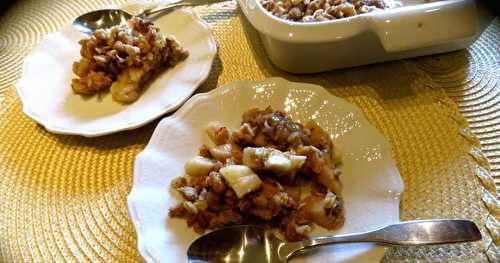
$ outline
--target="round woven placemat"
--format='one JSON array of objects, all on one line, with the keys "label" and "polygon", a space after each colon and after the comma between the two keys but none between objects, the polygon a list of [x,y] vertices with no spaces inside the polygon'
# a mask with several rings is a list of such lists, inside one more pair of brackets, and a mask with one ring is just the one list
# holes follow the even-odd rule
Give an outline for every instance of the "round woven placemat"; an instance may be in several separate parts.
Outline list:
[{"label": "round woven placemat", "polygon": [[[500,212],[494,177],[500,175],[500,60],[500,20],[496,18],[475,44],[467,50],[441,55],[306,76],[289,75],[273,67],[268,60],[256,33],[242,15],[234,1],[194,8],[212,27],[218,43],[219,51],[210,77],[199,91],[206,91],[236,79],[261,79],[272,76],[281,76],[294,81],[311,82],[324,86],[335,95],[357,104],[393,145],[393,154],[405,183],[405,191],[401,205],[401,219],[432,218],[464,218],[473,220],[479,225],[484,237],[479,243],[431,247],[390,249],[383,262],[500,262],[498,244],[500,233],[498,221]],[[34,0],[16,2],[0,19],[0,261],[5,262],[75,261],[112,262],[133,262],[142,260],[136,249],[136,239],[126,206],[126,197],[132,185],[134,156],[148,143],[157,121],[139,129],[94,139],[50,134],[23,114],[12,84],[18,81],[23,58],[47,32],[55,31],[78,14],[110,4],[121,4],[126,1],[65,1]]]}]

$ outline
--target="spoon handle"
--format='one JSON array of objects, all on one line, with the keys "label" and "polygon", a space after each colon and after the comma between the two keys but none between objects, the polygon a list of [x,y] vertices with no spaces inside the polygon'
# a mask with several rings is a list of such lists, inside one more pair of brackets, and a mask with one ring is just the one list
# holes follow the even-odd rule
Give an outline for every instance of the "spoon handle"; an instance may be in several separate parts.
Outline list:
[{"label": "spoon handle", "polygon": [[226,0],[173,0],[175,1],[170,1],[170,2],[163,5],[158,6],[146,9],[136,16],[143,18],[147,17],[154,14],[167,10],[172,9],[177,7],[190,6],[209,4],[211,4],[221,2]]},{"label": "spoon handle", "polygon": [[166,4],[150,8],[144,10],[139,14],[136,16],[143,18],[144,18],[156,13],[162,12],[162,11],[178,7],[186,6],[190,6],[195,5],[193,2],[181,1],[178,1],[174,2],[170,2]]},{"label": "spoon handle", "polygon": [[339,243],[350,243],[369,242],[378,243],[384,245],[402,245],[406,246],[425,245],[429,245],[464,242],[481,240],[481,235],[477,227],[473,222],[466,220],[455,220],[436,219],[432,220],[424,220],[408,221],[387,226],[374,231],[353,234],[332,236],[318,237],[304,241],[288,243],[283,246],[278,252],[281,258],[285,260],[294,254],[301,252],[308,248]]}]

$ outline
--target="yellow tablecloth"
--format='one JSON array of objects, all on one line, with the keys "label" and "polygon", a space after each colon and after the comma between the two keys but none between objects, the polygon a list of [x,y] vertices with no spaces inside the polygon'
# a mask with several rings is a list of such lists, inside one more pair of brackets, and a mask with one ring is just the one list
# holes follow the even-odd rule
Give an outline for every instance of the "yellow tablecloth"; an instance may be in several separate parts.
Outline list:
[{"label": "yellow tablecloth", "polygon": [[[405,191],[401,205],[401,219],[432,218],[464,218],[473,220],[480,226],[484,239],[477,243],[421,248],[390,248],[383,262],[499,262],[500,227],[498,223],[500,211],[494,178],[500,175],[500,32],[500,20],[496,18],[475,44],[466,50],[435,56],[356,68],[315,75],[297,76],[284,73],[270,64],[255,31],[244,18],[234,1],[194,8],[212,27],[218,43],[219,52],[209,78],[199,90],[206,91],[236,79],[261,79],[272,76],[281,76],[291,80],[321,84],[335,94],[357,104],[393,145],[393,154],[405,183]],[[142,260],[136,249],[136,239],[126,206],[126,197],[132,185],[134,156],[146,145],[158,121],[136,130],[93,139],[50,134],[23,114],[12,84],[19,79],[22,60],[47,32],[55,31],[81,13],[111,4],[121,4],[126,1],[84,0],[66,1],[33,0],[18,2],[0,17],[0,260],[4,262],[55,261],[134,262]]]}]

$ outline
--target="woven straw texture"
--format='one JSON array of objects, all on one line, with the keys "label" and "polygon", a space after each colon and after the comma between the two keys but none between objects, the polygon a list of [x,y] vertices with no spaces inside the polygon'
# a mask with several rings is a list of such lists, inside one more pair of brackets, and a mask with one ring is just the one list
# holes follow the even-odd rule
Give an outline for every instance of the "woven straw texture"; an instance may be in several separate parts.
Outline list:
[{"label": "woven straw texture", "polygon": [[[270,64],[255,31],[244,18],[234,1],[194,8],[212,27],[218,43],[219,52],[209,78],[199,91],[206,91],[237,79],[261,79],[272,76],[281,76],[290,80],[315,83],[327,88],[334,94],[357,104],[393,145],[393,154],[405,183],[405,191],[401,205],[401,219],[434,218],[464,218],[473,220],[479,225],[484,237],[482,241],[470,244],[421,248],[398,248],[389,250],[382,262],[500,262],[499,248],[500,234],[499,220],[500,212],[497,193],[500,171],[500,22],[497,17],[474,45],[467,50],[435,56],[306,76],[293,76],[280,71]],[[0,262],[52,262],[56,261],[131,262],[142,261],[136,249],[136,239],[126,206],[126,197],[132,185],[134,157],[147,143],[158,121],[136,130],[93,139],[74,136],[52,135],[22,114],[20,102],[12,86],[19,78],[23,58],[47,32],[55,31],[78,14],[110,4],[123,4],[124,1],[86,0],[65,1],[34,0],[17,2],[0,19]]]}]

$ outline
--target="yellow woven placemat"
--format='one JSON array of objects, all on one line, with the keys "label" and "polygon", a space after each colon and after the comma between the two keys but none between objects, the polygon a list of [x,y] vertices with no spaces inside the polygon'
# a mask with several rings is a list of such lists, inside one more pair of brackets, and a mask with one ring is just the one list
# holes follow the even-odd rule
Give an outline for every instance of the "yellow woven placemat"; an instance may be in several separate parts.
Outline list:
[{"label": "yellow woven placemat", "polygon": [[[495,183],[492,177],[500,173],[500,95],[500,40],[500,22],[498,17],[475,44],[467,50],[442,55],[306,76],[293,76],[280,71],[271,65],[265,54],[256,32],[243,17],[234,1],[194,8],[213,28],[220,49],[210,77],[199,91],[206,91],[237,79],[261,79],[272,76],[281,76],[291,80],[316,83],[328,88],[332,93],[358,105],[370,120],[393,143],[393,154],[405,183],[405,191],[401,205],[401,219],[450,217],[472,219],[479,225],[484,237],[481,242],[450,246],[390,249],[383,262],[499,262],[499,209]],[[94,139],[50,134],[22,114],[21,105],[12,86],[19,77],[23,57],[35,46],[45,33],[56,30],[80,13],[110,4],[120,4],[125,1],[65,1],[33,0],[18,2],[0,18],[0,258],[1,262],[48,261],[136,262],[141,260],[136,249],[136,239],[126,206],[126,198],[132,183],[134,157],[148,142],[157,121],[139,129]]]}]

